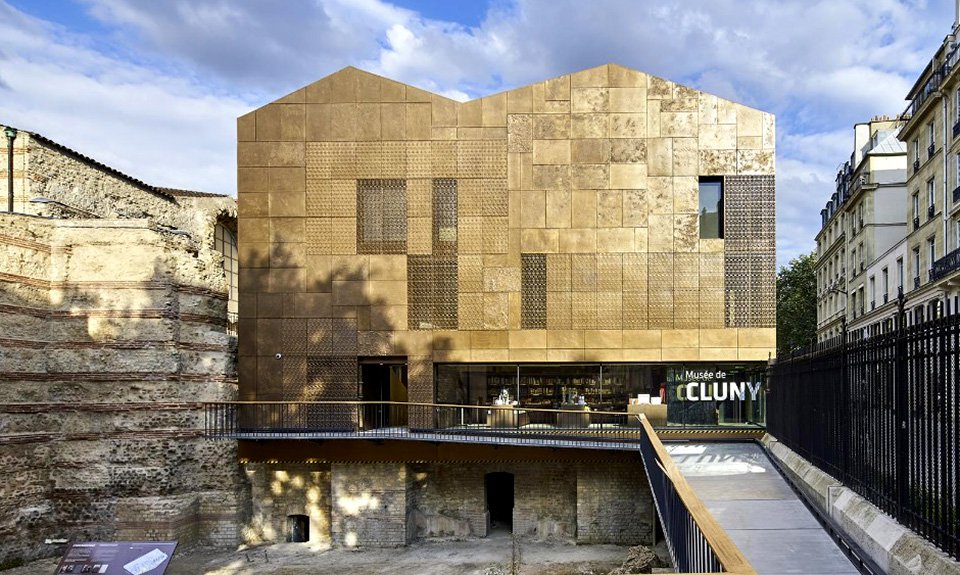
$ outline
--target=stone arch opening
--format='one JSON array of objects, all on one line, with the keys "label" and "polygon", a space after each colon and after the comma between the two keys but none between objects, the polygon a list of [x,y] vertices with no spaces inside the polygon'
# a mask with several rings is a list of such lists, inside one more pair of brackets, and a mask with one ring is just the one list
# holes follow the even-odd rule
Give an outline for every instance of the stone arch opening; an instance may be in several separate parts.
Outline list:
[{"label": "stone arch opening", "polygon": [[490,531],[504,529],[512,532],[513,522],[513,512],[515,495],[514,490],[514,474],[506,472],[492,472],[485,475],[485,497]]}]

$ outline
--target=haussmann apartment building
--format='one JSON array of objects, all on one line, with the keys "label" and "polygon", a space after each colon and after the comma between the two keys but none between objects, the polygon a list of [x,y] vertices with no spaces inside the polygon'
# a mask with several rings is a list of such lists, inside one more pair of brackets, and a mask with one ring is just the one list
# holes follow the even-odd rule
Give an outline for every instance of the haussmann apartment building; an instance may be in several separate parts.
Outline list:
[{"label": "haussmann apartment building", "polygon": [[[563,425],[559,416],[534,410],[570,406],[589,412],[627,412],[640,403],[651,406],[651,420],[661,428],[764,425],[764,369],[775,348],[774,117],[767,113],[612,63],[463,103],[348,67],[238,118],[240,399],[260,406],[246,423],[278,433],[240,442],[240,455],[254,490],[251,537],[277,541],[298,528],[306,539],[348,545],[393,545],[428,536],[481,536],[504,524],[520,535],[630,544],[649,538],[654,521],[649,489],[633,454],[485,444],[455,445],[413,441],[306,440],[284,429],[396,426],[422,429],[454,424],[483,428]],[[470,406],[458,411],[382,409],[359,424],[356,410],[276,402],[351,401]],[[518,408],[505,417],[494,408],[501,402]]]}]

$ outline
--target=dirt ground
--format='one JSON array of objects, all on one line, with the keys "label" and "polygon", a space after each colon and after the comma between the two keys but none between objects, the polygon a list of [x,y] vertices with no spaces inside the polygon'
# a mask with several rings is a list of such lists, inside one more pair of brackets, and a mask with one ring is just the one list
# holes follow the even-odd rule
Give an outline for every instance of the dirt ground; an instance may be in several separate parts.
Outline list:
[{"label": "dirt ground", "polygon": [[[513,561],[513,543],[510,534],[493,532],[488,538],[460,541],[424,542],[400,548],[348,550],[302,544],[278,544],[234,551],[190,550],[176,553],[165,575],[308,575],[319,574],[371,575],[404,574],[431,575],[510,575]],[[527,575],[602,575],[619,566],[627,556],[628,548],[614,545],[579,545],[551,542],[523,542],[519,545],[520,557],[518,574]],[[58,559],[35,561],[28,565],[0,572],[4,575],[54,575]]]}]

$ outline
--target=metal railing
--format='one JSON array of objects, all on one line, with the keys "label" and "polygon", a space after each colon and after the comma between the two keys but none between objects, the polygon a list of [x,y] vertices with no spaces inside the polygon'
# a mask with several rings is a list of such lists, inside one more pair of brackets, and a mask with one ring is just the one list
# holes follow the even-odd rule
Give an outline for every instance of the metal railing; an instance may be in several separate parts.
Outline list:
[{"label": "metal railing", "polygon": [[204,403],[206,436],[217,439],[350,438],[375,439],[452,440],[469,438],[473,441],[513,444],[544,439],[574,441],[592,447],[619,448],[635,448],[640,436],[640,421],[636,415],[623,412],[529,408],[518,406],[486,406],[426,403],[342,400],[290,402],[279,401],[223,402]]},{"label": "metal railing", "polygon": [[930,270],[930,280],[935,281],[960,268],[960,247],[939,259],[935,262]]},{"label": "metal railing", "polygon": [[826,345],[779,357],[769,372],[768,431],[786,445],[955,558],[960,559],[960,521],[956,489],[960,476],[960,314],[956,314],[858,339],[847,333]]},{"label": "metal railing", "polygon": [[745,575],[757,573],[695,494],[667,453],[648,420],[644,416],[641,421],[644,432],[640,436],[640,449],[644,465],[654,498],[655,507],[666,535],[666,541],[676,569],[681,573],[736,573]]},{"label": "metal railing", "polygon": [[204,403],[206,437],[220,439],[341,438],[374,439],[447,440],[489,444],[544,445],[579,448],[628,449],[640,452],[671,556],[679,573],[731,573],[741,575],[756,575],[755,570],[705,507],[666,452],[653,427],[644,415],[576,409],[530,409],[514,405],[489,406],[344,400],[339,401],[282,402],[278,401]]},{"label": "metal railing", "polygon": [[960,202],[960,185],[953,190],[952,196],[953,202],[954,203]]}]

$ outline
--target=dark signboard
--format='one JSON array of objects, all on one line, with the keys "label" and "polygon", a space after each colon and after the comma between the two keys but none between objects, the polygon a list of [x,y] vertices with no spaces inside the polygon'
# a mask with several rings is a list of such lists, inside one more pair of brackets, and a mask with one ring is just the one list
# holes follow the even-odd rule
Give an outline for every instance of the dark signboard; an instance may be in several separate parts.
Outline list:
[{"label": "dark signboard", "polygon": [[85,542],[71,543],[57,568],[56,574],[152,575],[163,575],[177,546],[177,542],[119,541],[117,542]]}]

